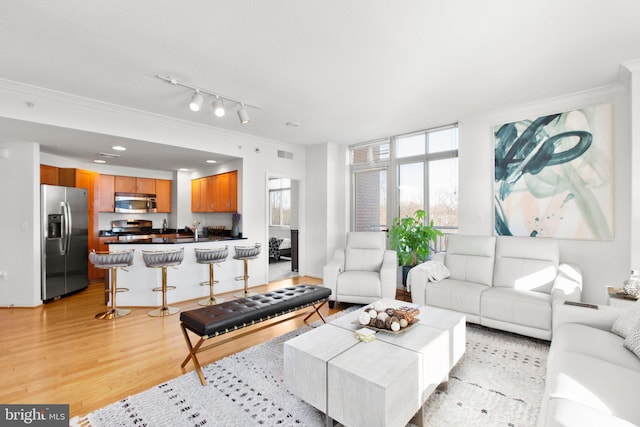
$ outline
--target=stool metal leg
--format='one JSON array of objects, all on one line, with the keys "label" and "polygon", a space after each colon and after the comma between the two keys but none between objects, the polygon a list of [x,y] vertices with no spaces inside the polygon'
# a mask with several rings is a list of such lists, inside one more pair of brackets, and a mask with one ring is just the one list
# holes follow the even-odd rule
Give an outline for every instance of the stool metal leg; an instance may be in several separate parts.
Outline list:
[{"label": "stool metal leg", "polygon": [[117,267],[110,267],[111,272],[110,289],[111,295],[110,308],[106,311],[95,315],[95,319],[113,319],[125,316],[132,311],[129,309],[122,309],[116,307],[116,295],[118,291],[124,291],[129,290],[123,288],[119,290],[117,287]]},{"label": "stool metal leg", "polygon": [[167,306],[167,299],[166,297],[168,288],[175,289],[175,286],[169,287],[167,285],[167,267],[163,265],[162,270],[162,288],[158,289],[162,292],[162,305],[160,308],[150,311],[147,315],[154,317],[162,317],[172,315],[178,313],[181,309],[177,307],[171,307]]},{"label": "stool metal leg", "polygon": [[206,306],[213,305],[224,302],[224,299],[220,298],[216,298],[214,295],[214,284],[218,282],[214,280],[214,263],[209,263],[209,282],[203,282],[202,285],[208,285],[210,289],[210,293],[209,298],[199,301],[198,305]]},{"label": "stool metal leg", "polygon": [[249,277],[248,272],[248,259],[244,258],[246,259],[243,259],[244,265],[244,275],[237,279],[244,280],[244,288],[242,292],[239,292],[233,295],[237,298],[242,298],[252,296],[257,294],[254,292],[248,291],[248,281]]}]

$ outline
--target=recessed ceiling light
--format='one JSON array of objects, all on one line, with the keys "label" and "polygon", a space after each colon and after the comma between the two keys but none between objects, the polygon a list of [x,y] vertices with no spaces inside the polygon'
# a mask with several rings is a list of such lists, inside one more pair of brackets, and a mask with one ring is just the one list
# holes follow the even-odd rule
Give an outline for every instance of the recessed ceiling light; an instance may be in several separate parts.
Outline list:
[{"label": "recessed ceiling light", "polygon": [[215,160],[206,160],[206,164],[207,163],[213,164],[218,162]]},{"label": "recessed ceiling light", "polygon": [[285,125],[289,127],[297,127],[301,126],[301,124],[300,122],[290,121],[291,122],[287,122]]},{"label": "recessed ceiling light", "polygon": [[178,170],[182,172],[187,172],[190,170],[187,168],[179,168]]},{"label": "recessed ceiling light", "polygon": [[126,147],[122,146],[113,146],[111,147],[113,150],[120,151],[126,151],[127,149]]},{"label": "recessed ceiling light", "polygon": [[104,160],[96,159],[92,161],[95,163],[103,164],[107,162]]}]

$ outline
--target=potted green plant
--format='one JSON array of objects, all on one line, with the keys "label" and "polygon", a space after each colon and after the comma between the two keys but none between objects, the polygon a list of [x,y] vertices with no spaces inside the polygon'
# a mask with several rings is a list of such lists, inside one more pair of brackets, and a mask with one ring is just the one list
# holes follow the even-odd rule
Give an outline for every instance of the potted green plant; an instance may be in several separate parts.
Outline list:
[{"label": "potted green plant", "polygon": [[421,209],[415,212],[413,216],[409,216],[402,218],[397,217],[393,219],[392,225],[389,231],[390,247],[397,252],[399,265],[403,266],[403,284],[406,284],[406,277],[410,269],[418,264],[426,261],[430,254],[430,244],[435,243],[438,236],[443,236],[443,233],[434,226],[433,220],[428,221],[425,211]]}]

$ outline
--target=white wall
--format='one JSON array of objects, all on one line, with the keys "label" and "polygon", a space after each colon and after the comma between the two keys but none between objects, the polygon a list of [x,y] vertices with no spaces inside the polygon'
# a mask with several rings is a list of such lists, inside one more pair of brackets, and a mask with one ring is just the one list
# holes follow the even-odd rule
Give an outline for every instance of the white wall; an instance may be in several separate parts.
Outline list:
[{"label": "white wall", "polygon": [[40,202],[39,169],[39,146],[34,143],[0,143],[0,195],[2,206],[0,213],[0,234],[2,238],[0,242],[0,269],[4,274],[0,279],[0,306],[34,306],[41,303],[40,270]]},{"label": "white wall", "polygon": [[631,154],[628,92],[623,86],[617,85],[517,106],[475,117],[461,118],[459,134],[460,187],[459,191],[460,211],[460,233],[482,235],[494,234],[493,187],[493,127],[500,124],[602,103],[613,103],[613,117],[615,208],[615,237],[613,241],[560,240],[561,260],[578,264],[582,267],[584,281],[583,300],[596,303],[606,303],[606,285],[620,285],[627,278],[630,266],[630,207],[631,193],[629,177],[631,172],[630,158]]},{"label": "white wall", "polygon": [[307,215],[303,217],[307,220],[307,234],[304,238],[308,249],[308,255],[306,259],[309,264],[306,274],[321,278],[323,266],[333,255],[334,249],[345,246],[345,237],[348,230],[349,207],[348,198],[349,178],[347,160],[347,146],[327,143],[311,146],[307,152],[307,185],[306,189],[308,197],[307,204]]}]

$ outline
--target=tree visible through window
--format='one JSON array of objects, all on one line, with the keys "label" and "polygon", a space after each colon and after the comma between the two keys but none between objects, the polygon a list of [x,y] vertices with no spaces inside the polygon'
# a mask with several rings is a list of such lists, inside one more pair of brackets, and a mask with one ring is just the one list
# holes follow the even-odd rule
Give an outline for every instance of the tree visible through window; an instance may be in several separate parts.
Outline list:
[{"label": "tree visible through window", "polygon": [[270,225],[275,226],[290,226],[291,216],[291,181],[287,178],[271,178],[269,182],[270,212]]}]

